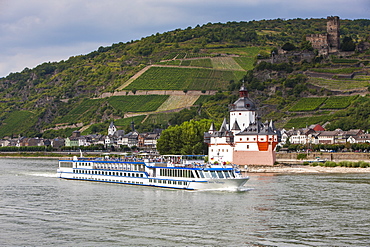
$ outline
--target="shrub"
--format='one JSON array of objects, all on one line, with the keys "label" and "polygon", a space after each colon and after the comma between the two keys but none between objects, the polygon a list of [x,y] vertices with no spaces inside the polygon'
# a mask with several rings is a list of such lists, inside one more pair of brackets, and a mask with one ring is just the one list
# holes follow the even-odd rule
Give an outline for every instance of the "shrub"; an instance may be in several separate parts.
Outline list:
[{"label": "shrub", "polygon": [[324,164],[325,167],[336,167],[337,165],[337,163],[332,161],[326,161]]},{"label": "shrub", "polygon": [[354,162],[352,167],[358,168],[359,166],[360,168],[360,163],[361,165],[360,161],[358,162]]},{"label": "shrub", "polygon": [[349,167],[350,166],[350,162],[346,161],[342,161],[338,163],[339,166],[344,167]]},{"label": "shrub", "polygon": [[358,162],[360,163],[360,167],[362,168],[366,168],[370,166],[370,164],[366,162],[362,161]]},{"label": "shrub", "polygon": [[307,154],[305,153],[301,153],[297,155],[297,159],[302,160],[307,158]]}]

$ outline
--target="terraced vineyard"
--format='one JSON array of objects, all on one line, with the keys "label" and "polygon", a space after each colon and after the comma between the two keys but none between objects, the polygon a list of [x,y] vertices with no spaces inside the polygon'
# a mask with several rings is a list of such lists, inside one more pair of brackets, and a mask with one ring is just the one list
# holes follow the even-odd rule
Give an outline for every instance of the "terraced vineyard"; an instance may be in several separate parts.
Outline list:
[{"label": "terraced vineyard", "polygon": [[358,96],[357,95],[353,96],[343,96],[323,97],[301,98],[296,104],[289,109],[290,112],[312,111],[319,109],[344,109],[348,107]]},{"label": "terraced vineyard", "polygon": [[348,91],[350,90],[363,88],[364,90],[368,85],[369,87],[370,76],[362,75],[358,75],[360,76],[357,76],[353,79],[349,80],[343,79],[335,79],[315,78],[309,78],[309,82],[315,85],[332,90]]},{"label": "terraced vineyard", "polygon": [[141,96],[115,96],[107,98],[101,99],[88,99],[84,101],[61,118],[56,120],[55,123],[73,123],[82,121],[86,116],[96,116],[99,111],[99,107],[106,105],[107,106],[111,106],[115,110],[123,112],[121,113],[130,112],[145,112],[154,111],[166,101],[169,96],[167,95],[143,95]]},{"label": "terraced vineyard", "polygon": [[241,67],[245,70],[252,70],[254,67],[254,59],[247,57],[235,57],[234,59],[240,66]]},{"label": "terraced vineyard", "polygon": [[236,70],[243,70],[243,68],[231,57],[217,57],[211,59],[213,66],[213,68],[218,69]]},{"label": "terraced vineyard", "polygon": [[159,65],[164,65],[181,66],[199,67],[201,68],[213,68],[213,65],[210,58],[204,58],[202,59],[177,60],[173,60],[161,62],[160,61]]},{"label": "terraced vineyard", "polygon": [[125,88],[125,90],[198,90],[216,90],[218,89],[225,90],[229,82],[232,80],[236,81],[241,79],[244,75],[246,71],[236,71],[190,68],[157,67],[151,67],[151,68]]},{"label": "terraced vineyard", "polygon": [[140,96],[115,96],[108,98],[108,101],[110,105],[114,107],[114,108],[123,112],[143,112],[154,111],[159,107],[167,100],[169,96],[167,95],[144,95]]},{"label": "terraced vineyard", "polygon": [[159,111],[166,111],[170,110],[177,109],[184,107],[192,106],[197,100],[199,97],[200,96],[181,95],[172,95],[156,110]]},{"label": "terraced vineyard", "polygon": [[328,97],[324,97],[316,98],[318,97],[315,97],[311,98],[302,98],[293,106],[288,110],[292,112],[309,111],[313,111],[317,109],[324,103],[327,98]]},{"label": "terraced vineyard", "polygon": [[339,74],[350,74],[356,71],[361,70],[361,68],[353,67],[349,67],[347,68],[343,68],[335,69],[329,68],[331,69],[319,68],[314,68],[310,70],[316,72],[320,73],[324,73]]},{"label": "terraced vineyard", "polygon": [[323,109],[344,109],[348,107],[358,96],[334,96],[336,97],[332,97],[328,98],[320,108]]},{"label": "terraced vineyard", "polygon": [[207,101],[210,97],[211,97],[213,96],[206,95],[203,95],[199,96],[199,97],[195,103],[194,101],[194,105],[197,105],[202,104]]},{"label": "terraced vineyard", "polygon": [[140,115],[138,116],[131,117],[129,118],[125,118],[119,119],[114,122],[116,126],[127,126],[131,124],[131,122],[134,122],[136,124],[140,123],[145,119],[146,115]]}]

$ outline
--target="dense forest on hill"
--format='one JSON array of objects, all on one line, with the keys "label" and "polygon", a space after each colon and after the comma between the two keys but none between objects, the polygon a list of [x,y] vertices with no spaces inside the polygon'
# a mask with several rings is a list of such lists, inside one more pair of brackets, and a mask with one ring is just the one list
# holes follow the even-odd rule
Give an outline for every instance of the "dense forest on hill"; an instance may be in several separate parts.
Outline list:
[{"label": "dense forest on hill", "polygon": [[[305,62],[273,65],[263,62],[251,70],[258,59],[269,58],[271,51],[289,44],[292,49],[303,50],[310,47],[303,39],[308,34],[326,32],[326,19],[298,19],[288,20],[279,19],[243,22],[210,23],[192,28],[178,29],[160,34],[158,33],[138,40],[125,43],[120,42],[107,47],[100,47],[95,51],[88,54],[72,57],[65,61],[42,64],[32,69],[28,68],[0,79],[0,122],[0,137],[21,135],[30,136],[40,136],[42,131],[63,124],[70,125],[80,122],[84,125],[104,123],[113,119],[122,119],[126,110],[116,106],[108,100],[87,102],[86,100],[97,98],[103,93],[115,91],[142,69],[149,65],[160,64],[165,60],[177,60],[180,54],[190,54],[194,58],[210,58],[226,56],[242,57],[234,60],[246,71],[235,71],[229,68],[232,72],[215,90],[220,91],[217,95],[203,98],[198,107],[178,114],[173,114],[169,120],[159,115],[150,117],[150,126],[140,126],[144,129],[152,127],[164,127],[164,123],[177,124],[188,119],[209,118],[218,121],[227,114],[227,105],[235,99],[238,89],[243,81],[261,108],[261,113],[275,120],[285,118],[284,114],[300,97],[311,96],[320,96],[332,94],[332,90],[321,81],[313,85],[306,76],[299,72],[315,67],[344,66],[343,63],[332,63],[334,58],[329,61],[319,57],[311,63]],[[346,38],[355,44],[369,40],[370,20],[363,19],[359,20],[341,20],[341,31],[342,39]],[[332,120],[331,128],[347,126],[345,119],[356,114],[367,114],[357,112],[354,105],[354,110],[343,109],[338,111],[336,118],[321,120],[322,121]],[[72,116],[77,107],[90,113],[78,118],[62,122],[63,116]],[[369,52],[362,54],[357,54],[352,65],[363,63],[367,67]],[[47,130],[48,136],[69,135],[61,130],[55,130],[54,135]],[[205,70],[212,66],[209,60],[198,62]],[[356,102],[357,106],[367,105],[368,97]],[[255,47],[254,53],[247,53],[244,47]],[[368,122],[359,126],[350,126],[370,129]],[[134,84],[130,84],[129,91],[135,92]],[[364,77],[362,81],[368,84],[368,78]],[[181,120],[181,113],[188,117]],[[188,87],[177,89],[187,91]],[[94,131],[102,130],[95,126]],[[200,87],[196,90],[208,89]],[[266,79],[266,73],[270,78]],[[69,127],[70,132],[74,129]]]}]

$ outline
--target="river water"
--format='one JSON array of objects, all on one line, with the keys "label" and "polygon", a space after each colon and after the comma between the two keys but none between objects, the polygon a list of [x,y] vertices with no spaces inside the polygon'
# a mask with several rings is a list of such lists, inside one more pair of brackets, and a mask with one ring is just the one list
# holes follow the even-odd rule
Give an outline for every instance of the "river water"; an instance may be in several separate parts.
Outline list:
[{"label": "river water", "polygon": [[2,246],[285,246],[370,246],[370,178],[368,174],[284,175],[250,174],[251,178],[243,192],[200,191],[194,192],[80,181],[69,181],[56,178],[57,160],[21,159],[0,159],[0,242]]}]

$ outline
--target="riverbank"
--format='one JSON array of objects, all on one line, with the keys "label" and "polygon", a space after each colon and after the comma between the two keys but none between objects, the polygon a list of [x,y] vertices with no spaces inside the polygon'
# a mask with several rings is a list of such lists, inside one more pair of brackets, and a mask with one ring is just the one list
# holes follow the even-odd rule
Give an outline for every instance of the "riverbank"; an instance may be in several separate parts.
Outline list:
[{"label": "riverbank", "polygon": [[361,168],[357,167],[356,168],[348,167],[325,167],[321,166],[299,165],[275,165],[273,166],[248,166],[247,173],[271,173],[290,174],[294,174],[311,173],[315,174],[336,173],[370,173],[370,167],[365,168]]}]

